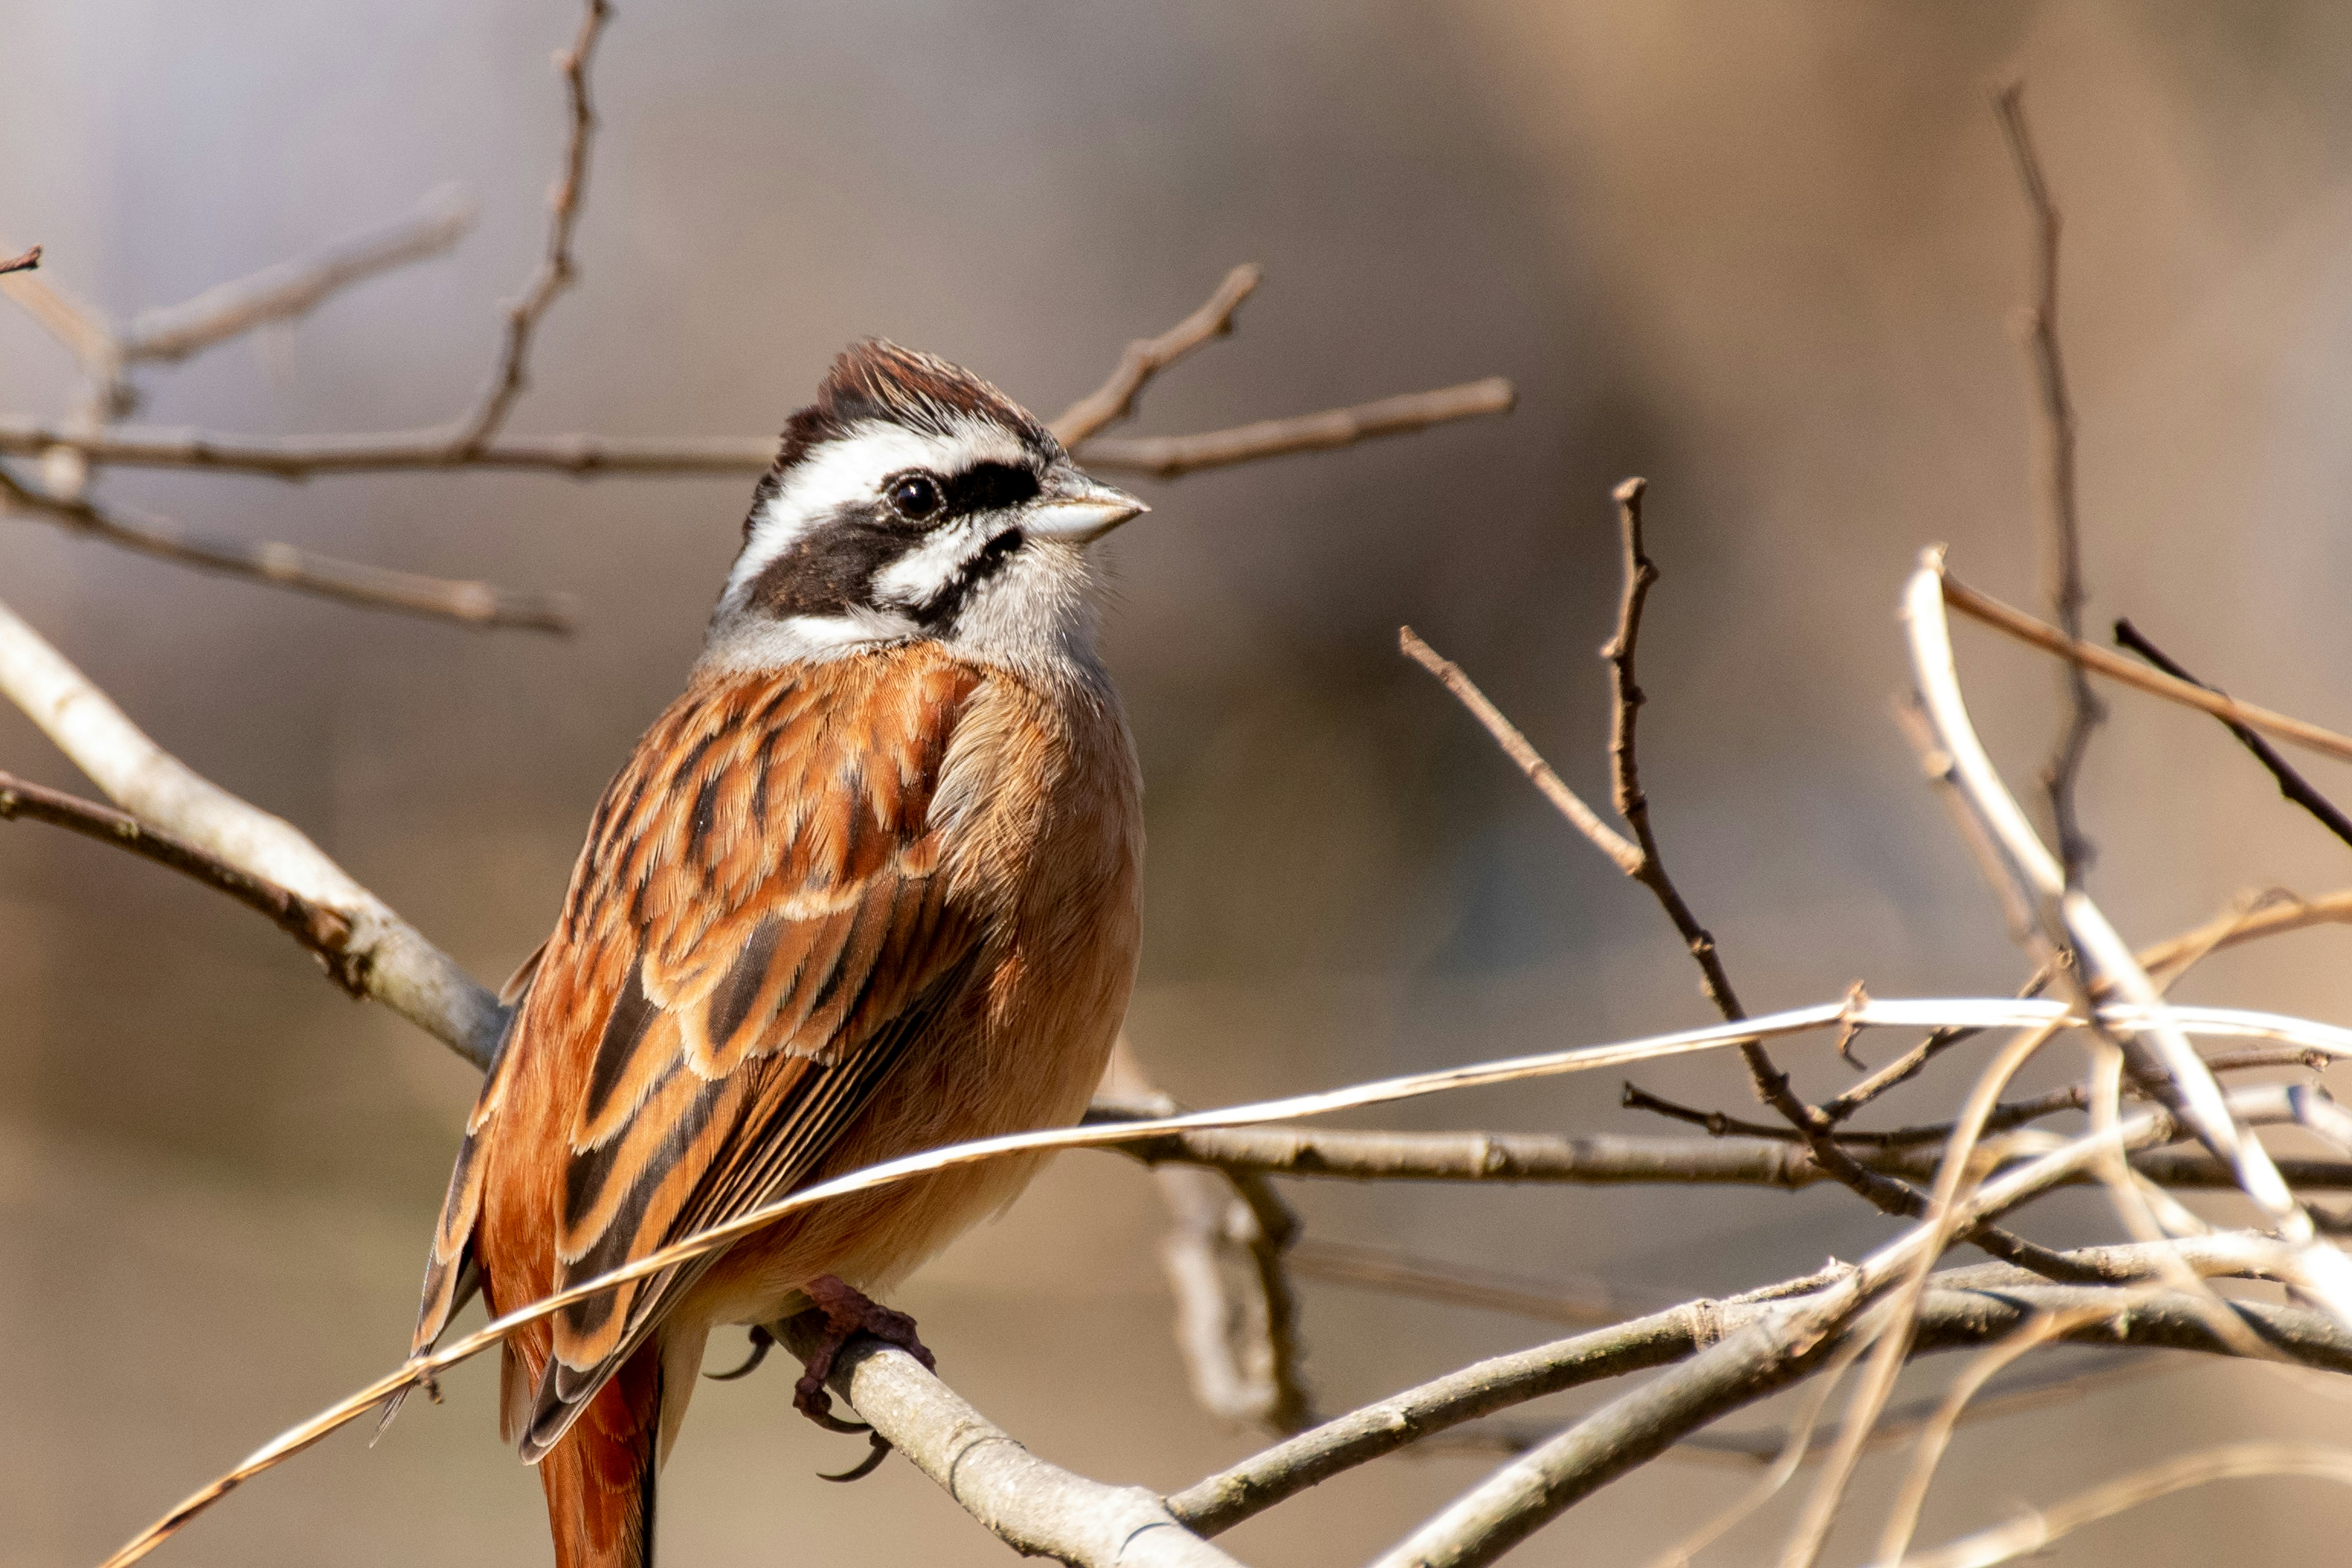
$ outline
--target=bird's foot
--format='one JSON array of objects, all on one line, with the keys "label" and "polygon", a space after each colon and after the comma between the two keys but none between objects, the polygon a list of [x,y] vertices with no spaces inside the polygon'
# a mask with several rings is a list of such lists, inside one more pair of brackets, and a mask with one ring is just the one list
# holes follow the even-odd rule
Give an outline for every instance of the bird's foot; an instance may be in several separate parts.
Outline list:
[{"label": "bird's foot", "polygon": [[819,1341],[804,1358],[804,1373],[795,1384],[793,1405],[807,1417],[827,1430],[848,1433],[866,1432],[873,1449],[865,1460],[848,1471],[822,1478],[840,1481],[854,1480],[872,1472],[890,1450],[891,1444],[866,1424],[844,1422],[832,1414],[833,1400],[825,1385],[840,1352],[859,1334],[866,1334],[908,1352],[928,1370],[936,1370],[935,1357],[918,1337],[916,1322],[908,1315],[882,1306],[835,1277],[824,1275],[803,1287],[813,1306],[800,1317],[814,1323]]},{"label": "bird's foot", "polygon": [[751,1350],[747,1359],[733,1370],[723,1373],[705,1373],[703,1376],[711,1381],[736,1381],[749,1375],[761,1364],[776,1342],[764,1325],[754,1324],[748,1330]]}]

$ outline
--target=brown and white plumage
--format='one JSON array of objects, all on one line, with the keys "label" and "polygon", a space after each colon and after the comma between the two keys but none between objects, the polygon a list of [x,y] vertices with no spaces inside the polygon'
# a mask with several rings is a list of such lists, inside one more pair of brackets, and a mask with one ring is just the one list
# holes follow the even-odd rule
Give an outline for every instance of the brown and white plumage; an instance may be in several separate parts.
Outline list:
[{"label": "brown and white plumage", "polygon": [[[467,1130],[431,1251],[416,1343],[431,1343],[478,1283],[500,1311],[608,1270],[816,1178],[921,1148],[1077,1118],[1099,1076],[1132,980],[1139,932],[1139,781],[1114,692],[1093,655],[1085,543],[1138,509],[1078,475],[1046,433],[985,384],[925,355],[865,343],[838,362],[814,407],[793,417],[688,689],[649,729],[600,804],[562,910]],[[881,1290],[1023,1185],[1035,1165],[1016,1159],[953,1171],[794,1215],[719,1254],[582,1302],[508,1342],[502,1429],[541,1470],[562,1564],[643,1563],[650,1558],[654,1475],[677,1429],[712,1326],[772,1321],[803,1305],[802,1287],[824,1275]]]}]

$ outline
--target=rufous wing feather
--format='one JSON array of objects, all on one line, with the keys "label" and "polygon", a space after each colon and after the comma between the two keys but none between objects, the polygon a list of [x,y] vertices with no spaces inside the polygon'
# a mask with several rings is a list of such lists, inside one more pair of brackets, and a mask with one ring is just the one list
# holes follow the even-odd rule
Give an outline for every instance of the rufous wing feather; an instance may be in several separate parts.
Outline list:
[{"label": "rufous wing feather", "polygon": [[[551,1075],[561,1105],[539,1136],[560,1133],[561,1146],[508,1150],[505,1159],[553,1161],[562,1171],[550,1289],[579,1283],[756,1206],[806,1175],[858,1113],[927,1021],[962,1003],[976,968],[982,921],[951,897],[929,806],[957,716],[982,676],[950,661],[897,661],[867,670],[842,667],[709,683],[693,689],[646,737],[601,806],[559,926],[518,1020],[514,1054]],[[526,1458],[544,1455],[708,1265],[704,1260],[577,1302],[557,1316],[520,1441]],[[444,1235],[470,1221],[454,1190]]]}]

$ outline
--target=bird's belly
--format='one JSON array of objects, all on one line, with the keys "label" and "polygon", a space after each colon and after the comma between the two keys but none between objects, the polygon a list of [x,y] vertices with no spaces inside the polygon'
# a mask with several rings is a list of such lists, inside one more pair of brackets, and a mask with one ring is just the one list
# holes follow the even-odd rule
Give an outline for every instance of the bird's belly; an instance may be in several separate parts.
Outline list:
[{"label": "bird's belly", "polygon": [[[698,1286],[680,1313],[709,1324],[772,1322],[805,1306],[800,1287],[812,1279],[831,1274],[867,1292],[881,1295],[971,1226],[1012,1202],[1051,1156],[1011,1155],[938,1173],[826,1203],[734,1247]],[[812,1183],[921,1150],[1038,1128],[1071,1125],[1080,1118],[1102,1073],[1119,1016],[1113,1012],[1021,1038],[1013,1049],[992,1051],[970,1031],[944,1032],[909,1047],[909,1055],[814,1176]]]}]

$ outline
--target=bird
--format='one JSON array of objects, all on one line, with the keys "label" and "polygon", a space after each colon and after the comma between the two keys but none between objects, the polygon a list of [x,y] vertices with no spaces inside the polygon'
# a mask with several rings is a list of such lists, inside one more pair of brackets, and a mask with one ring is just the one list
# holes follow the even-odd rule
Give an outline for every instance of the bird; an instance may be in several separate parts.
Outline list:
[{"label": "bird", "polygon": [[[432,1241],[414,1349],[429,1349],[478,1290],[494,1314],[515,1310],[823,1179],[908,1152],[1079,1120],[1104,1069],[1134,981],[1140,939],[1141,778],[1119,699],[1096,648],[1101,572],[1092,544],[1148,508],[1084,473],[1044,425],[989,383],[944,360],[872,338],[848,347],[784,428],[682,694],[653,721],[600,799],[550,937],[507,986],[510,1018],[467,1126]],[[646,1568],[654,1556],[656,1479],[676,1439],[714,1328],[774,1325],[807,1310],[821,1313],[822,1341],[793,1395],[805,1414],[835,1427],[823,1375],[843,1342],[869,1331],[930,1359],[908,1319],[875,1301],[968,1226],[1009,1204],[1040,1166],[1037,1154],[957,1168],[803,1209],[710,1255],[573,1303],[504,1341],[500,1432],[541,1473],[559,1568]]]}]

